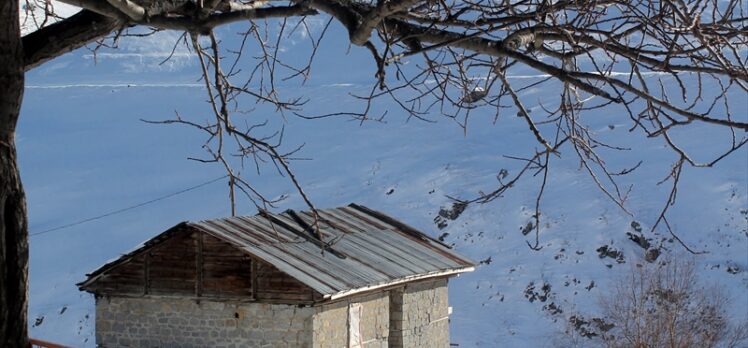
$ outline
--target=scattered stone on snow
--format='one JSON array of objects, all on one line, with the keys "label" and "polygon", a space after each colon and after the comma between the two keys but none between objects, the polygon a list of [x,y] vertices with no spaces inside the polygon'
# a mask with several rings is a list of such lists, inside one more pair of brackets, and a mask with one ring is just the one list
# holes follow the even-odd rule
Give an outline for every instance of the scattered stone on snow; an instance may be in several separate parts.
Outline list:
[{"label": "scattered stone on snow", "polygon": [[443,233],[438,237],[438,239],[440,242],[444,242],[445,238],[449,236],[449,233],[447,232]]},{"label": "scattered stone on snow", "polygon": [[438,216],[434,218],[434,222],[436,223],[438,229],[441,229],[439,230],[446,228],[448,225],[448,223],[442,219],[441,220],[440,216]]},{"label": "scattered stone on snow", "polygon": [[458,201],[454,202],[450,208],[441,207],[437,215],[434,219],[434,223],[436,224],[439,229],[443,229],[448,226],[448,221],[452,220],[453,221],[457,219],[464,211],[467,207],[469,203]]},{"label": "scattered stone on snow", "polygon": [[581,315],[572,315],[568,320],[574,329],[580,336],[588,338],[592,338],[600,335],[611,330],[614,326],[614,324],[608,323],[602,318],[593,318],[588,321]]},{"label": "scattered stone on snow", "polygon": [[628,232],[626,234],[631,241],[632,241],[642,248],[646,250],[650,248],[650,241],[646,238],[645,238],[643,234],[639,233],[640,234],[635,234]]},{"label": "scattered stone on snow", "polygon": [[597,249],[596,249],[601,259],[608,257],[614,259],[618,263],[625,263],[623,252],[615,249],[607,245],[604,245]]},{"label": "scattered stone on snow", "polygon": [[530,282],[526,288],[525,292],[525,296],[531,303],[537,300],[541,302],[546,302],[550,296],[551,289],[551,285],[544,282],[539,291],[536,291],[534,282]]},{"label": "scattered stone on snow", "polygon": [[556,305],[555,302],[550,302],[552,303],[543,306],[543,310],[544,310],[551,314],[551,315],[555,315],[563,313],[563,311],[560,306]]},{"label": "scattered stone on snow", "polygon": [[43,316],[38,316],[35,320],[33,325],[31,326],[33,327],[37,327],[42,325],[44,321],[45,317],[42,315]]}]

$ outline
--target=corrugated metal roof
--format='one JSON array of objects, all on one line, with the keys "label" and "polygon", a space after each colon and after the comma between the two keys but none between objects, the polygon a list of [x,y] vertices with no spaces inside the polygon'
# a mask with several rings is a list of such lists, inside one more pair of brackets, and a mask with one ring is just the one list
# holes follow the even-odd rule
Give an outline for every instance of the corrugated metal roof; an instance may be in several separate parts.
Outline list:
[{"label": "corrugated metal roof", "polygon": [[[314,218],[310,212],[299,212],[287,211],[281,214],[262,212],[258,215],[233,217],[185,223],[175,226],[174,230],[189,226],[223,240],[267,262],[310,287],[329,299],[339,298],[354,293],[425,278],[459,273],[473,270],[474,262],[456,253],[448,246],[405,224],[380,212],[355,204],[344,207],[319,210],[319,229],[322,235],[321,241],[317,238],[313,228]],[[128,254],[92,273],[89,279],[133,255]],[[147,243],[140,249],[145,249],[170,235],[168,230]]]},{"label": "corrugated metal roof", "polygon": [[255,216],[234,217],[196,222],[188,225],[224,240],[269,263],[327,297],[348,293],[353,290],[376,287],[409,280],[448,273],[452,274],[472,270],[474,262],[456,253],[448,246],[380,212],[355,204],[345,207],[319,210],[319,227],[322,234],[322,243],[315,237],[313,228],[314,218],[310,212],[298,212],[288,211],[281,214],[261,213]]}]

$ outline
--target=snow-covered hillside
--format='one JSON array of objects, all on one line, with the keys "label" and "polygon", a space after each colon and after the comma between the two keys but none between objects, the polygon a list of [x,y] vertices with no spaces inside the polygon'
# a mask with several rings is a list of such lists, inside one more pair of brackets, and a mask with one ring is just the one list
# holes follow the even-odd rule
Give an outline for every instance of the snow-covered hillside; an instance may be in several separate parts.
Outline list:
[{"label": "snow-covered hillside", "polygon": [[[497,187],[499,172],[516,173],[524,163],[502,155],[525,156],[537,145],[524,120],[507,114],[494,123],[493,113],[474,113],[467,133],[448,120],[434,116],[435,124],[400,117],[394,103],[383,101],[375,105],[377,111],[390,110],[384,122],[356,122],[342,117],[313,120],[288,117],[283,121],[270,107],[258,106],[251,115],[253,122],[285,123],[287,147],[305,144],[292,166],[310,197],[318,207],[334,207],[356,202],[385,212],[453,245],[460,252],[482,263],[475,272],[453,279],[450,289],[452,341],[462,347],[561,346],[571,315],[597,316],[597,302],[614,280],[643,258],[644,250],[626,236],[637,229],[669,253],[685,255],[685,250],[665,231],[648,232],[666,201],[670,186],[656,184],[666,176],[675,156],[660,141],[629,130],[628,118],[615,108],[587,115],[601,139],[633,150],[608,158],[610,167],[623,169],[643,160],[641,167],[621,181],[635,186],[626,205],[633,215],[626,214],[602,194],[579,165],[570,149],[551,161],[552,170],[541,207],[540,251],[529,250],[526,241],[534,241],[534,233],[521,233],[531,220],[540,179],[528,177],[494,202],[470,205],[453,219],[438,216],[440,211],[454,208],[450,197],[471,198]],[[146,124],[138,119],[170,119],[175,112],[198,119],[210,117],[194,62],[186,55],[159,66],[175,37],[168,33],[148,41],[125,41],[118,50],[99,56],[98,66],[86,51],[74,52],[37,69],[29,75],[18,137],[22,173],[28,197],[31,232],[30,317],[31,336],[75,346],[93,347],[93,298],[74,287],[91,270],[180,221],[220,217],[230,213],[225,182],[216,183],[136,209],[61,230],[33,235],[51,228],[179,191],[222,176],[220,168],[185,160],[201,154],[202,135],[187,128]],[[671,208],[669,221],[682,240],[695,250],[709,252],[695,257],[703,281],[720,284],[730,295],[730,311],[735,320],[748,320],[748,153],[745,147],[711,169],[684,169],[677,204]],[[347,47],[332,47],[315,65],[314,75],[304,86],[284,84],[282,93],[308,96],[307,114],[361,110],[349,93],[369,93],[373,69],[362,71],[356,65],[371,59],[355,49],[346,57]],[[259,177],[248,168],[246,176],[270,197],[286,197],[276,209],[304,209],[304,203],[286,180],[267,167]],[[724,130],[695,125],[676,134],[681,142],[702,157],[714,151],[726,141]],[[548,89],[526,91],[522,96],[531,106],[558,92]],[[738,117],[748,118],[748,95],[735,94],[732,103]],[[602,246],[622,252],[621,260],[599,256]],[[239,212],[252,215],[251,205],[243,205]]]}]

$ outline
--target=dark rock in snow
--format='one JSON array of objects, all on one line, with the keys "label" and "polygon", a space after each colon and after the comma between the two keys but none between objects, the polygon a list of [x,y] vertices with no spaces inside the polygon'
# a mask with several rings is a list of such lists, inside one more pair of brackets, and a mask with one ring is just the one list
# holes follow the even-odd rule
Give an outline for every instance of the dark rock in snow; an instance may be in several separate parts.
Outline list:
[{"label": "dark rock in snow", "polygon": [[42,325],[44,321],[45,317],[44,316],[40,316],[36,318],[34,324],[33,323],[32,327],[37,327]]},{"label": "dark rock in snow", "polygon": [[541,302],[546,302],[550,296],[551,289],[551,285],[547,283],[544,283],[541,288],[540,291],[536,291],[534,282],[530,282],[526,288],[525,292],[525,296],[531,303],[538,299]]},{"label": "dark rock in snow", "polygon": [[592,338],[598,336],[602,333],[610,331],[615,325],[607,322],[601,318],[593,318],[588,321],[581,315],[574,315],[569,318],[569,322],[574,330],[577,331],[580,336],[588,338]]},{"label": "dark rock in snow", "polygon": [[616,260],[617,263],[625,263],[624,256],[622,252],[606,245],[602,246],[596,250],[598,253],[600,258],[602,259],[608,257]]},{"label": "dark rock in snow", "polygon": [[603,332],[607,332],[611,330],[611,329],[615,327],[615,325],[611,323],[607,323],[604,319],[598,318],[594,318],[590,320],[597,328]]},{"label": "dark rock in snow", "polygon": [[657,260],[657,259],[660,255],[660,251],[659,248],[653,248],[646,251],[645,255],[645,259],[646,261],[651,263]]},{"label": "dark rock in snow", "polygon": [[524,227],[521,227],[521,231],[523,235],[526,235],[532,231],[535,227],[534,223],[533,221],[529,221]]},{"label": "dark rock in snow", "polygon": [[451,208],[447,209],[442,207],[439,212],[439,216],[451,220],[456,220],[464,211],[467,207],[469,203],[461,202],[454,202]]},{"label": "dark rock in snow", "polygon": [[437,216],[434,220],[434,221],[436,224],[438,229],[443,229],[448,226],[447,222],[439,218],[441,217]]},{"label": "dark rock in snow", "polygon": [[446,232],[442,234],[438,237],[438,239],[440,242],[444,242],[445,238],[449,236],[449,233]]},{"label": "dark rock in snow", "polygon": [[642,248],[646,250],[650,248],[650,244],[649,240],[645,238],[642,234],[635,234],[628,232],[626,234],[630,240],[637,244],[638,245]]},{"label": "dark rock in snow", "polygon": [[435,223],[440,230],[448,226],[448,221],[450,220],[454,221],[462,214],[467,207],[469,203],[457,201],[452,204],[451,208],[440,208],[438,214],[434,219]]},{"label": "dark rock in snow", "polygon": [[556,305],[555,302],[550,302],[552,303],[543,306],[543,309],[550,313],[552,315],[560,314],[564,312],[563,311],[560,307],[561,306]]},{"label": "dark rock in snow", "polygon": [[591,324],[587,321],[581,316],[574,315],[569,318],[569,323],[573,326],[574,330],[578,332],[580,336],[588,338],[592,338],[599,335],[593,331],[589,324]]}]

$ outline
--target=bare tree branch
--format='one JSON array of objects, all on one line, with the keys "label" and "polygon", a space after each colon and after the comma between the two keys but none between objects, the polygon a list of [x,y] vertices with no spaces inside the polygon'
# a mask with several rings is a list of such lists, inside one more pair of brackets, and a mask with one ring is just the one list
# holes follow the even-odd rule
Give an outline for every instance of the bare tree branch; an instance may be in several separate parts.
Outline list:
[{"label": "bare tree branch", "polygon": [[29,70],[61,55],[76,49],[105,36],[123,24],[120,20],[100,15],[91,11],[84,10],[66,19],[33,32],[23,37],[23,43],[25,62],[25,70]]}]

